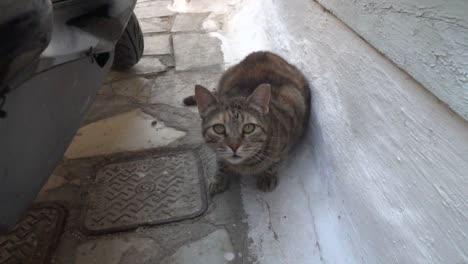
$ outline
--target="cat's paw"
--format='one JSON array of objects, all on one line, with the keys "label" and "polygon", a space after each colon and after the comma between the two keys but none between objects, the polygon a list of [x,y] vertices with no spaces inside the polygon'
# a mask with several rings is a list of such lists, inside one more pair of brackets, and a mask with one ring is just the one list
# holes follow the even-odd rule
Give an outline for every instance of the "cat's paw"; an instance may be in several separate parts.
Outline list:
[{"label": "cat's paw", "polygon": [[278,183],[278,177],[275,175],[262,175],[257,177],[257,188],[262,191],[266,192],[270,192],[274,190],[277,187]]},{"label": "cat's paw", "polygon": [[209,194],[212,198],[215,195],[225,192],[228,189],[229,185],[229,180],[225,179],[220,179],[217,181],[213,182],[209,184],[208,189]]}]

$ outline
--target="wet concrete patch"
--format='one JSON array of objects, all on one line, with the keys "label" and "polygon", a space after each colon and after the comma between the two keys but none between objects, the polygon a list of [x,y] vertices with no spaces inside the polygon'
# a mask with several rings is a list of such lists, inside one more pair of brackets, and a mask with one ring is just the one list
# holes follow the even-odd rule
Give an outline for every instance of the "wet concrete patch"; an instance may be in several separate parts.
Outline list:
[{"label": "wet concrete patch", "polygon": [[113,154],[122,152],[149,149],[165,146],[178,139],[184,136],[186,133],[167,126],[161,121],[157,120],[156,126],[154,124],[155,118],[138,109],[125,113],[121,114],[89,124],[79,129],[65,155],[66,159],[74,159],[79,158]]}]

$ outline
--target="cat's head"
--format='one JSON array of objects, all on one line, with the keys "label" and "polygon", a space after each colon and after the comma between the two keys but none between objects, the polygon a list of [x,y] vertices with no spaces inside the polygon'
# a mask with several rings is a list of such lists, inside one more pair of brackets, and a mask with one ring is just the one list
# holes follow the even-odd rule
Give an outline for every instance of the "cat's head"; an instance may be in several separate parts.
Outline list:
[{"label": "cat's head", "polygon": [[252,94],[248,97],[228,98],[218,99],[209,90],[202,86],[198,85],[195,88],[195,97],[202,121],[202,134],[208,146],[215,151],[217,155],[232,164],[238,164],[252,157],[258,157],[259,151],[263,146],[268,138],[268,128],[267,115],[269,111],[269,106],[271,91],[270,84],[262,84],[256,88]]}]

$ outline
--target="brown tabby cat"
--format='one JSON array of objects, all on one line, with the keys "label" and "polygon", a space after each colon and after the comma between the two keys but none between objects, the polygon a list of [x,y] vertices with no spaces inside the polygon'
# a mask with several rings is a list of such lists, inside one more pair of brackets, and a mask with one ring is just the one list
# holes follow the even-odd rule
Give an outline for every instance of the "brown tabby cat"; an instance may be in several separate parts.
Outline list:
[{"label": "brown tabby cat", "polygon": [[[218,85],[216,94],[212,94],[209,90],[202,86],[196,84],[194,97],[185,98],[184,103],[188,105],[196,103],[202,120],[202,133],[207,145],[215,151],[220,160],[220,169],[225,172],[231,172],[243,175],[252,175],[257,176],[257,187],[264,191],[271,191],[278,185],[277,172],[280,162],[286,158],[291,149],[304,133],[308,123],[310,106],[310,92],[306,78],[296,67],[290,64],[281,57],[270,52],[256,52],[247,56],[243,61],[227,70],[223,75]],[[219,173],[214,183],[210,184],[210,190],[212,194],[224,191],[228,186],[228,178]]]}]

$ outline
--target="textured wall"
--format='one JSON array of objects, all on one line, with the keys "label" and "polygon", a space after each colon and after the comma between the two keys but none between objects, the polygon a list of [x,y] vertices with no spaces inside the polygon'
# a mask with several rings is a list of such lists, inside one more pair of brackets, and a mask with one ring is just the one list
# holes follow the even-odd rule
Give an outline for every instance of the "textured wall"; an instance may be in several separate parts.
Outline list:
[{"label": "textured wall", "polygon": [[242,188],[244,205],[248,216],[249,234],[252,241],[251,250],[261,264],[286,263],[290,264],[343,263],[375,264],[384,263],[425,264],[429,263],[448,264],[468,263],[468,159],[468,123],[438,100],[435,96],[364,41],[336,18],[323,10],[321,6],[312,1],[296,0],[251,0],[229,21],[230,31],[223,39],[223,47],[228,62],[235,62],[254,49],[270,49],[279,53],[302,69],[311,82],[313,98],[313,108],[310,132],[302,149],[281,172],[279,188],[271,193],[259,193],[247,179]]},{"label": "textured wall", "polygon": [[384,1],[362,0],[317,0],[370,43],[417,80],[464,118],[468,121],[468,1],[464,0],[388,0]]}]

